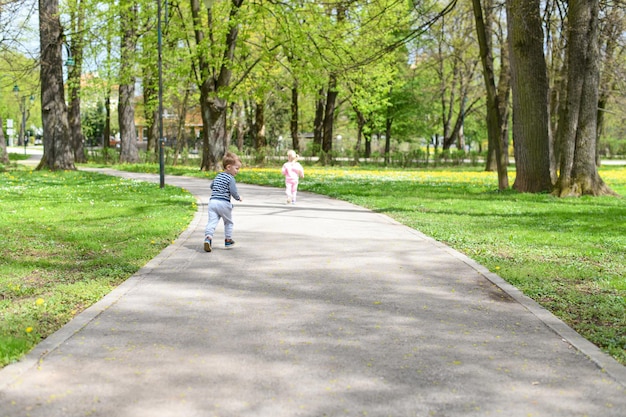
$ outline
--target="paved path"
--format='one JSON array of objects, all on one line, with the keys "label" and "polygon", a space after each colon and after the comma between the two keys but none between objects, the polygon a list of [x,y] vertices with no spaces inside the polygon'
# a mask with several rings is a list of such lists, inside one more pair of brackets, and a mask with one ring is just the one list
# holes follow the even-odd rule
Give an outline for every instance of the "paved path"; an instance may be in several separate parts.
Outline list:
[{"label": "paved path", "polygon": [[[209,181],[166,176],[166,183],[181,186],[193,192],[202,201],[197,215],[179,239],[118,288],[39,345],[28,357],[0,371],[0,417],[27,416],[40,417],[202,417],[385,416],[626,417],[626,369],[598,350],[549,313],[470,259],[387,217],[350,204],[302,192],[297,207],[283,205],[283,190],[239,184],[244,201],[234,209],[236,248],[223,249],[223,226],[218,226],[213,253],[204,253],[202,244]],[[112,174],[158,182],[158,176],[110,172]]]}]

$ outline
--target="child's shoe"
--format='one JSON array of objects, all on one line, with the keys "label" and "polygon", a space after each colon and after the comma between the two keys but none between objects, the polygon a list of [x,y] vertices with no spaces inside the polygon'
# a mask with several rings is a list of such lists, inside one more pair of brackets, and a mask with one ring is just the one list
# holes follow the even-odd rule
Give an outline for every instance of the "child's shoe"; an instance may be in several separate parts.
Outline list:
[{"label": "child's shoe", "polygon": [[235,241],[231,239],[225,239],[225,246],[226,248],[231,247],[234,245],[235,245]]},{"label": "child's shoe", "polygon": [[207,252],[211,252],[212,250],[211,246],[212,240],[208,238],[205,238],[204,243],[204,250]]}]

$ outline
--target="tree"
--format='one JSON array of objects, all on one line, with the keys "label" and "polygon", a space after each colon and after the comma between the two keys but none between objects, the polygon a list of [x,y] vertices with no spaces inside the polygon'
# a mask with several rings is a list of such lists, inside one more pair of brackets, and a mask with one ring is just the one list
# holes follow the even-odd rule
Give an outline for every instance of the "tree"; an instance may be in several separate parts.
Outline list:
[{"label": "tree", "polygon": [[135,106],[134,101],[135,83],[134,66],[137,41],[138,5],[133,1],[128,2],[122,1],[120,5],[121,52],[120,63],[118,115],[119,119],[121,149],[120,156],[120,162],[135,163],[139,161],[137,145],[137,136],[135,126]]},{"label": "tree", "polygon": [[602,64],[598,108],[597,132],[596,163],[600,166],[600,140],[605,131],[605,115],[610,102],[616,91],[620,91],[620,87],[618,83],[619,77],[619,64],[625,52],[624,45],[620,44],[619,39],[624,31],[624,25],[626,17],[626,11],[618,5],[614,5],[606,11],[605,23],[602,27],[601,38]]},{"label": "tree", "polygon": [[71,33],[71,37],[68,42],[72,60],[67,62],[68,72],[68,79],[67,81],[69,97],[69,122],[72,145],[76,162],[86,162],[84,147],[85,140],[81,125],[81,79],[83,63],[83,52],[85,41],[85,34],[84,30],[86,10],[85,0],[71,0],[69,7]]},{"label": "tree", "polygon": [[554,191],[555,195],[564,196],[597,195],[609,195],[614,193],[602,180],[598,173],[596,162],[597,124],[599,89],[599,0],[570,0],[568,14],[569,29],[567,56],[568,61],[567,94],[563,118],[559,123],[557,142],[561,149],[560,174]]},{"label": "tree", "polygon": [[0,116],[0,163],[6,165],[10,162],[7,151],[5,138],[4,136],[3,121],[1,115]]},{"label": "tree", "polygon": [[[508,67],[508,55],[503,52],[501,61],[502,65],[499,84],[500,88],[496,86],[493,54],[492,47],[493,0],[484,0],[484,8],[480,0],[473,0],[473,7],[480,50],[486,94],[487,120],[489,143],[495,157],[498,175],[498,186],[501,191],[509,187],[507,167],[508,163],[508,131],[507,127],[508,121],[508,98],[510,89]],[[488,156],[491,157],[491,151]]]},{"label": "tree", "polygon": [[[230,86],[235,50],[239,33],[238,16],[244,0],[231,0],[227,11],[226,28],[225,32],[218,32],[224,35],[218,40],[214,39],[215,22],[213,16],[213,6],[207,2],[206,13],[208,28],[208,37],[201,17],[205,14],[201,13],[200,0],[190,0],[197,51],[195,66],[197,70],[196,76],[200,87],[200,101],[203,126],[202,138],[203,144],[203,150],[201,166],[201,170],[216,170],[227,148],[227,134],[226,123],[227,101],[224,97],[225,90]],[[222,51],[221,56],[213,51]]]},{"label": "tree", "polygon": [[41,98],[44,153],[37,169],[48,168],[52,170],[75,170],[74,154],[69,131],[68,113],[64,93],[62,53],[63,34],[59,18],[59,7],[58,0],[39,0],[39,16],[41,63],[40,76],[42,89]]},{"label": "tree", "polygon": [[[466,7],[457,7],[453,12],[441,18],[433,28],[437,28],[433,36],[434,49],[433,54],[440,83],[440,88],[438,100],[443,137],[443,149],[448,150],[455,142],[458,149],[463,149],[464,141],[462,131],[465,115],[470,112],[477,99],[474,92],[477,88],[476,77],[476,71],[479,61],[476,57],[477,53],[473,51],[474,38],[471,33],[474,29],[471,25],[470,10]],[[455,31],[448,30],[451,26],[455,27]]]},{"label": "tree", "polygon": [[545,59],[543,52],[543,32],[539,10],[539,0],[507,0],[507,18],[511,56],[512,91],[513,101],[513,136],[516,167],[516,179],[513,187],[520,192],[550,192],[552,187],[550,176],[549,147],[548,84]]}]

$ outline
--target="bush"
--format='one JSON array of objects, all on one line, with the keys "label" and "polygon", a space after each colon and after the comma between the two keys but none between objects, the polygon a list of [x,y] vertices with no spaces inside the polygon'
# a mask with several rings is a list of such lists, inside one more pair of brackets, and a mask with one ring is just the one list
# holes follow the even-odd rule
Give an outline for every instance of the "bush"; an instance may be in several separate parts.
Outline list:
[{"label": "bush", "polygon": [[601,156],[609,159],[613,159],[626,158],[626,140],[622,139],[610,138],[605,138],[600,141],[598,147],[598,151]]}]

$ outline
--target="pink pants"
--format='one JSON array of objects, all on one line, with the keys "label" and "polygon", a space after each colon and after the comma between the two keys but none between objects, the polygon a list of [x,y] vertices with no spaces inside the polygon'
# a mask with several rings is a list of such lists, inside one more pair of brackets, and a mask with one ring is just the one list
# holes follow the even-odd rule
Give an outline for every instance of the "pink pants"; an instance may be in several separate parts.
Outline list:
[{"label": "pink pants", "polygon": [[286,194],[289,199],[293,202],[297,201],[296,200],[296,196],[298,187],[298,181],[286,181]]}]

